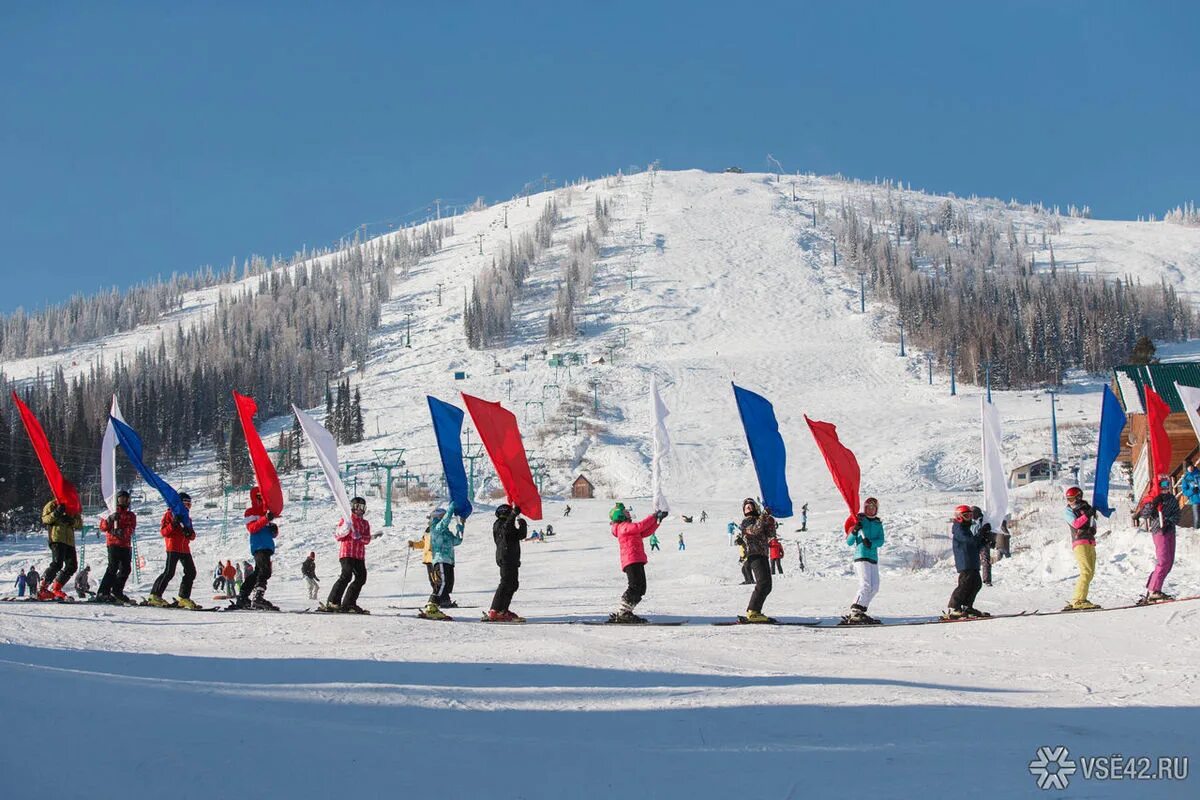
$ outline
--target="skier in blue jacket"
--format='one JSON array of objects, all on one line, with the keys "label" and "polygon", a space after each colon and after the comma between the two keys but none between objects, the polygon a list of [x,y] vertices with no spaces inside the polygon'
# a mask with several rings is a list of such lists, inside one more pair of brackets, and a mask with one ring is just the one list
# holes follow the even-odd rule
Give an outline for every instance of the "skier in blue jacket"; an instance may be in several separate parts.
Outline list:
[{"label": "skier in blue jacket", "polygon": [[431,518],[430,537],[433,566],[437,574],[437,589],[430,597],[423,611],[424,616],[434,619],[450,619],[441,609],[456,606],[450,597],[454,586],[454,548],[463,542],[464,523],[460,518],[452,532],[451,525],[455,510],[455,505],[452,501],[445,509],[439,508],[434,511]]},{"label": "skier in blue jacket", "polygon": [[980,553],[991,533],[990,524],[978,524],[974,519],[971,505],[960,505],[956,507],[952,528],[952,543],[956,569],[958,573],[958,583],[950,598],[946,617],[952,619],[967,617],[986,617],[991,615],[974,608],[973,604],[982,584],[980,572]]},{"label": "skier in blue jacket", "polygon": [[1200,528],[1200,469],[1189,459],[1186,463],[1186,470],[1180,482],[1180,490],[1188,503],[1194,507],[1193,514],[1193,528]]},{"label": "skier in blue jacket", "polygon": [[859,591],[847,617],[842,618],[845,624],[877,624],[878,620],[867,615],[868,606],[879,590],[878,552],[885,540],[884,527],[878,516],[878,500],[870,496],[864,503],[862,512],[856,514],[856,522],[847,533],[846,544],[854,548],[854,568],[859,580]]}]

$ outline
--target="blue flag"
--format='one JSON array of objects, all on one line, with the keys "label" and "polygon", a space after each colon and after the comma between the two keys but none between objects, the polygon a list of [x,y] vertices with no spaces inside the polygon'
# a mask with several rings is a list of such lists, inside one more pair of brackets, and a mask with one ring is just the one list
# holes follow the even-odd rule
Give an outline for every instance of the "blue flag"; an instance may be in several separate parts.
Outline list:
[{"label": "blue flag", "polygon": [[461,440],[464,412],[455,406],[428,395],[427,398],[448,491],[455,507],[455,514],[465,519],[472,513],[473,508],[469,494],[467,477],[463,463],[463,452]]},{"label": "blue flag", "polygon": [[168,483],[145,464],[143,458],[143,446],[139,436],[132,428],[122,421],[110,416],[112,425],[119,443],[133,465],[146,482],[157,490],[170,510],[181,520],[186,527],[191,528],[192,524],[189,512],[180,499],[178,492]]},{"label": "blue flag", "polygon": [[1094,510],[1108,518],[1116,510],[1108,505],[1108,495],[1111,469],[1121,449],[1121,434],[1126,424],[1125,413],[1119,401],[1109,386],[1105,385],[1103,393],[1102,408],[1092,503]]},{"label": "blue flag", "polygon": [[763,397],[733,384],[734,394],[759,482],[763,502],[778,519],[792,516],[793,509],[786,479],[786,452],[772,405]]}]

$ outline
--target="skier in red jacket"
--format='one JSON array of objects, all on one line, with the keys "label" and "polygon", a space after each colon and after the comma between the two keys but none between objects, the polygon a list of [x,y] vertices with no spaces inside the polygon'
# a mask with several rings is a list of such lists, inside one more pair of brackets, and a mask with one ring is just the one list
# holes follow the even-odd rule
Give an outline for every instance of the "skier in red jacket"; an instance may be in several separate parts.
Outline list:
[{"label": "skier in red jacket", "polygon": [[781,540],[777,538],[772,538],[768,544],[768,552],[772,576],[777,573],[781,575],[784,573],[782,560],[784,556],[784,549]]},{"label": "skier in red jacket", "polygon": [[132,539],[137,525],[137,515],[130,510],[131,495],[128,491],[122,490],[116,494],[116,512],[100,520],[99,529],[106,534],[108,563],[97,592],[94,602],[124,603],[129,604],[133,602],[124,594],[124,587],[131,570]]},{"label": "skier in red jacket", "polygon": [[634,614],[633,610],[642,599],[647,589],[645,566],[648,560],[645,550],[643,540],[653,534],[667,515],[666,511],[658,511],[638,522],[633,522],[629,511],[623,503],[617,503],[610,513],[611,533],[618,541],[621,566],[627,577],[627,588],[622,597],[620,611],[610,615],[610,623],[645,623],[645,619]]},{"label": "skier in red jacket", "polygon": [[[191,590],[196,574],[196,568],[190,550],[190,543],[196,536],[191,527],[187,525],[168,508],[161,521],[160,532],[165,542],[166,552],[166,564],[163,571],[156,580],[145,604],[160,607],[172,605],[191,610],[200,610],[199,606],[190,599]],[[167,603],[162,596],[169,584],[173,579],[178,565],[182,565],[184,572],[178,596],[173,604]],[[191,499],[187,493],[180,493],[179,497],[185,508],[190,509]]]}]

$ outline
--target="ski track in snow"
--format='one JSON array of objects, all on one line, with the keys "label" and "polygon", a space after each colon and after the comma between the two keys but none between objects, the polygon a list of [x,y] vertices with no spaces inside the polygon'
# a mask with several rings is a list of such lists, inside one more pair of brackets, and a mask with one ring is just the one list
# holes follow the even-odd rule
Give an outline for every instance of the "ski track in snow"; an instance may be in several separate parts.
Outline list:
[{"label": "ski track in snow", "polygon": [[[866,630],[710,626],[743,611],[748,596],[724,527],[757,486],[728,383],[763,392],[774,404],[786,442],[793,500],[810,503],[809,531],[783,520],[787,575],[778,577],[765,611],[784,619],[836,618],[854,598],[855,580],[838,528],[845,513],[801,415],[834,422],[862,465],[864,495],[878,495],[889,541],[882,552],[882,589],[870,612],[886,620],[937,615],[956,581],[948,550],[948,509],[979,500],[979,390],[964,384],[952,399],[944,374],[928,386],[920,352],[900,359],[885,308],[858,313],[857,286],[830,263],[829,233],[806,218],[813,200],[867,202],[868,187],[801,177],[793,205],[789,186],[761,175],[713,175],[692,171],[645,174],[557,191],[564,220],[515,308],[512,347],[468,351],[461,325],[462,288],[510,235],[532,228],[546,196],[508,202],[509,231],[500,205],[457,217],[455,236],[396,285],[361,384],[369,439],[340,453],[343,462],[368,460],[376,448],[404,447],[408,470],[430,480],[439,470],[423,395],[454,401],[459,390],[504,402],[520,419],[528,448],[542,458],[583,465],[555,469],[545,514],[560,535],[525,547],[516,611],[536,619],[604,618],[625,586],[606,519],[609,492],[649,512],[648,373],[659,377],[674,447],[663,481],[673,508],[648,567],[649,591],[638,613],[691,622],[683,627],[486,626],[470,608],[448,625],[415,619],[426,589],[423,565],[404,540],[419,533],[429,504],[400,503],[394,528],[382,530],[379,494],[362,484],[375,530],[362,602],[373,616],[203,614],[142,608],[0,603],[0,698],[6,718],[61,724],[90,743],[49,760],[43,737],[15,735],[0,750],[0,772],[14,789],[44,789],[50,776],[97,797],[210,797],[231,790],[304,798],[356,792],[467,797],[898,797],[1021,796],[1039,793],[1026,767],[1039,746],[1067,745],[1074,755],[1200,755],[1188,731],[1196,727],[1200,602],[1101,613]],[[1069,597],[1076,570],[1054,494],[1037,485],[1013,493],[1021,530],[978,605],[994,612],[1059,608]],[[1058,262],[1188,286],[1200,277],[1200,232],[1170,225],[1068,220],[1053,241]],[[570,237],[583,231],[597,195],[612,201],[614,219],[580,323],[585,338],[549,351],[586,350],[592,363],[618,342],[615,364],[553,369],[541,355],[545,318]],[[291,475],[270,596],[286,609],[307,609],[298,564],[315,550],[324,593],[335,576],[334,509],[318,477],[310,481],[314,503],[302,509],[303,475]],[[1123,605],[1139,593],[1154,559],[1149,537],[1130,528],[1124,498],[1100,537],[1093,600]],[[486,608],[495,585],[488,473],[458,558],[456,600]],[[1048,453],[1049,401],[1035,392],[996,392],[1009,467]],[[247,556],[236,497],[227,536],[219,509],[197,508],[196,599],[207,606],[213,561]],[[1091,455],[1100,384],[1081,376],[1059,400],[1063,461]],[[1067,797],[1194,797],[1196,783],[1088,783],[1075,777]],[[1193,594],[1200,583],[1200,535],[1183,531],[1169,589]],[[150,562],[135,590],[144,595],[163,561],[154,501],[141,508],[140,551]],[[0,542],[0,576],[49,559],[39,538]],[[561,493],[580,468],[596,482],[598,500],[572,502],[573,514],[563,519]],[[550,383],[588,398],[575,435]],[[151,328],[110,340],[96,358],[158,341]],[[168,476],[181,489],[204,482],[210,457]],[[10,375],[47,371],[53,358],[3,366]],[[101,568],[104,547],[89,538],[83,556]],[[588,379],[599,380],[600,414],[593,413]],[[943,198],[905,193],[905,203],[941,204]],[[705,525],[680,522],[704,508],[711,516]],[[412,348],[404,346],[407,313],[412,313]],[[98,745],[115,732],[122,751]],[[1046,221],[1014,211],[1030,227]],[[988,202],[961,201],[984,214]]]}]

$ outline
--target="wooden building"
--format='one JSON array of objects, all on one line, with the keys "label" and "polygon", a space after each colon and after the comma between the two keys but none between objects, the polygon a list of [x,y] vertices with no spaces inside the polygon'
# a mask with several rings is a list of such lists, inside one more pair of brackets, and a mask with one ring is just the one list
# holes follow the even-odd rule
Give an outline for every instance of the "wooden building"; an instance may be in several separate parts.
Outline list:
[{"label": "wooden building", "polygon": [[1037,481],[1048,481],[1052,479],[1051,459],[1041,458],[1034,461],[1016,467],[1010,471],[1009,486],[1014,487],[1024,486]]},{"label": "wooden building", "polygon": [[1144,406],[1144,388],[1150,386],[1171,409],[1164,425],[1171,445],[1170,473],[1176,484],[1181,476],[1186,459],[1196,457],[1199,443],[1175,387],[1176,383],[1186,386],[1200,387],[1200,362],[1174,362],[1157,364],[1117,366],[1113,369],[1112,389],[1125,410],[1127,423],[1122,439],[1122,450],[1117,460],[1132,471],[1132,484],[1135,496],[1142,497],[1151,479],[1147,421]]},{"label": "wooden building", "polygon": [[594,498],[594,485],[583,475],[581,474],[573,481],[571,494],[572,498],[585,499],[590,499]]}]

